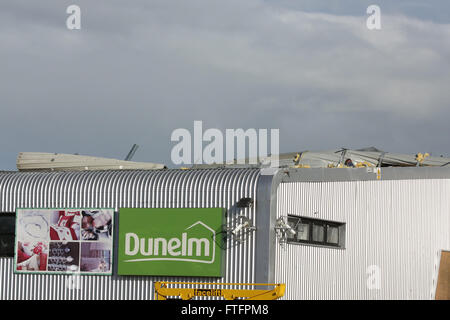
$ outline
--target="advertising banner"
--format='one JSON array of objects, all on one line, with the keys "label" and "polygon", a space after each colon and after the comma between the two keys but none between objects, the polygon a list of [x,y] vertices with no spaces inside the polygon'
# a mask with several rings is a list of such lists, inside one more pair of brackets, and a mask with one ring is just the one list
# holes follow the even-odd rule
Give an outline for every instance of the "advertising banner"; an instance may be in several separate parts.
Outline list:
[{"label": "advertising banner", "polygon": [[160,209],[122,208],[119,213],[120,226],[119,233],[118,275],[150,275],[173,276],[197,276],[222,277],[222,250],[220,245],[224,214],[222,208],[190,208]]},{"label": "advertising banner", "polygon": [[65,273],[108,275],[112,275],[113,229],[114,209],[68,209],[16,209],[15,265],[14,273],[45,273],[56,274]]}]

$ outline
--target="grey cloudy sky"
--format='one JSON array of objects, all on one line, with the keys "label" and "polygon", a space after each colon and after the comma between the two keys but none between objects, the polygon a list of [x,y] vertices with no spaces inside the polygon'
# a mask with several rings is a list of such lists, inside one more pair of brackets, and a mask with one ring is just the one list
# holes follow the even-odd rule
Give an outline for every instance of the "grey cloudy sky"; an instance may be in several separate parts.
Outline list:
[{"label": "grey cloudy sky", "polygon": [[[193,120],[202,120],[205,128],[280,128],[280,152],[330,149],[344,146],[351,148],[375,146],[387,151],[408,153],[431,152],[435,155],[450,155],[450,7],[450,1],[393,0],[389,1],[255,0],[232,0],[60,1],[2,0],[0,6],[0,169],[14,170],[18,151],[74,153],[123,159],[134,142],[141,145],[133,160],[165,163],[170,167],[171,133],[177,128],[193,129]],[[366,9],[371,4],[380,5],[382,15],[382,30],[371,31],[366,28]],[[71,3],[81,6],[81,30],[68,30],[66,9]]]}]

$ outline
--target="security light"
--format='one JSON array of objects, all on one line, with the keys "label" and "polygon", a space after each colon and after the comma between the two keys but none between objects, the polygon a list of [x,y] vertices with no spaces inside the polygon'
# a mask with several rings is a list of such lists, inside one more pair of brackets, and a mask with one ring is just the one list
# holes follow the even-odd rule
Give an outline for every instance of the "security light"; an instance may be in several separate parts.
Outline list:
[{"label": "security light", "polygon": [[297,232],[293,229],[292,228],[290,225],[286,225],[286,230],[291,236],[295,236]]},{"label": "security light", "polygon": [[[276,233],[281,245],[283,245],[286,243],[288,236],[294,237],[297,233],[287,222],[287,217],[279,217],[276,221],[275,229]],[[298,224],[301,221],[299,220]]]},{"label": "security light", "polygon": [[256,230],[256,228],[252,225],[252,221],[248,218],[245,216],[241,215],[236,217],[234,223],[234,227],[228,228],[228,230],[234,239],[235,240],[239,242],[242,242],[245,236],[250,232]]},{"label": "security light", "polygon": [[287,232],[291,235],[293,236],[297,233],[296,232],[285,220],[285,217],[281,217],[277,219],[275,229],[282,230],[285,232]]},{"label": "security light", "polygon": [[250,226],[250,224],[248,220],[244,221],[246,222],[241,223],[234,228],[231,232],[236,236],[241,230]]}]

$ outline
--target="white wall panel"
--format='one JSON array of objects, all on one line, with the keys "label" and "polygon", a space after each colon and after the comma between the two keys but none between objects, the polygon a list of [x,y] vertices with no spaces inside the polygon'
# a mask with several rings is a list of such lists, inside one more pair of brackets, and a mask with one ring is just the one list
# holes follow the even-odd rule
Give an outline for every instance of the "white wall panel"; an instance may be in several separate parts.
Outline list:
[{"label": "white wall panel", "polygon": [[[277,190],[277,217],[291,214],[301,216],[346,223],[346,249],[340,249],[294,244],[287,244],[284,249],[276,245],[275,281],[287,283],[286,299],[427,299],[434,298],[436,266],[441,249],[450,249],[450,179],[422,180],[410,180],[358,181],[338,182],[302,182],[282,183]],[[380,270],[380,289],[370,289],[367,284],[373,273],[368,272],[371,265]]]}]

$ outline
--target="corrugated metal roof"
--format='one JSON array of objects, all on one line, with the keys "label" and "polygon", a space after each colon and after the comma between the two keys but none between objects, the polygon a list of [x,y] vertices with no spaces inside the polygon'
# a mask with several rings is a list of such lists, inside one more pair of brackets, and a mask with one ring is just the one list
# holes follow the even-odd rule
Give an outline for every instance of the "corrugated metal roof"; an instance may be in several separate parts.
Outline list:
[{"label": "corrugated metal roof", "polygon": [[148,207],[165,204],[176,203],[180,206],[190,207],[201,204],[203,200],[208,200],[210,194],[220,190],[227,191],[233,189],[235,185],[245,184],[259,176],[259,169],[227,169],[187,170],[170,169],[166,170],[117,170],[95,171],[31,172],[20,172],[0,174],[0,211],[14,211],[16,207],[112,207],[116,208],[129,206]]},{"label": "corrugated metal roof", "polygon": [[[237,215],[243,215],[256,222],[256,207],[246,208],[237,208],[236,204],[242,197],[249,197],[256,200],[260,169],[227,169],[209,170],[138,170],[54,172],[17,172],[13,174],[0,174],[0,212],[12,212],[19,207],[36,208],[61,207],[119,208],[124,207],[147,208],[185,208],[220,207],[227,209],[226,224],[230,225]],[[0,258],[0,300],[11,299],[153,299],[153,281],[162,281],[173,280],[173,277],[88,276],[79,276],[79,288],[72,289],[73,277],[61,275],[13,274],[14,263],[12,258]],[[255,279],[256,253],[256,237],[251,233],[247,240],[240,244],[227,244],[225,252],[225,269],[223,278],[176,278],[182,281],[234,283],[253,283]]]}]

